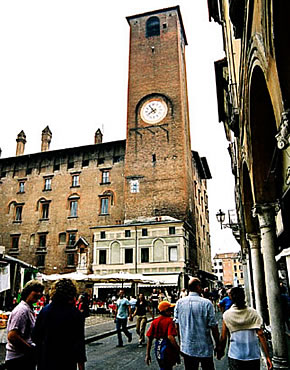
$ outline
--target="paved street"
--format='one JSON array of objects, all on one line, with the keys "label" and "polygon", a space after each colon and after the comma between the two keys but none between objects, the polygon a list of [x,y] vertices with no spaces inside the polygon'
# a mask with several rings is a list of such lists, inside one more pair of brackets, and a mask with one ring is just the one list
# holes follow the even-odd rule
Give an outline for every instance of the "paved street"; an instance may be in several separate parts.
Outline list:
[{"label": "paved street", "polygon": [[[116,348],[117,340],[117,336],[114,335],[92,343],[88,344],[86,348],[88,361],[86,365],[87,370],[107,369],[114,370],[124,369],[129,370],[142,369],[146,369],[147,367],[144,361],[146,351],[146,347],[140,348],[137,347],[138,339],[134,329],[129,329],[133,334],[133,342],[128,343],[124,335],[124,348]],[[225,358],[220,361],[216,361],[216,370],[223,370],[227,369],[227,359]],[[155,370],[159,369],[156,361],[154,357],[154,352],[152,347],[151,355],[152,359],[152,363],[148,370]],[[184,369],[183,363],[175,367],[175,369]]]},{"label": "paved street", "polygon": [[[155,359],[153,348],[151,352],[152,362],[151,366],[147,367],[144,361],[146,351],[146,347],[138,348],[138,339],[135,330],[134,323],[129,323],[129,327],[134,326],[129,330],[133,335],[133,339],[131,343],[128,343],[126,338],[123,334],[124,344],[124,348],[116,348],[117,340],[117,335],[113,334],[115,329],[115,325],[112,318],[92,315],[89,319],[86,320],[86,340],[92,341],[86,345],[87,361],[85,370],[92,370],[105,369],[116,370],[120,369],[129,370],[140,370],[148,368],[148,370],[158,370],[159,368]],[[221,361],[215,360],[216,370],[227,370],[227,357],[224,357]],[[0,344],[0,363],[4,360],[5,354],[5,344]],[[176,370],[184,369],[183,362],[182,364],[175,367]],[[221,315],[218,313],[219,323],[221,326]],[[261,365],[261,370],[266,368]],[[105,332],[107,336],[103,337]],[[147,324],[148,329],[149,324]]]}]

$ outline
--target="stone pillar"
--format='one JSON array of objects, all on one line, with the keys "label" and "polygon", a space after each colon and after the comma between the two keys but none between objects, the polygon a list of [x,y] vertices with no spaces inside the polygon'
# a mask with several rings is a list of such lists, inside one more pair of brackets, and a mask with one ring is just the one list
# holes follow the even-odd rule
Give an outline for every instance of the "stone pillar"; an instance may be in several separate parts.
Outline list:
[{"label": "stone pillar", "polygon": [[251,303],[251,290],[250,285],[251,287],[249,276],[250,271],[248,268],[247,259],[248,261],[248,253],[243,253],[242,261],[243,271],[244,283],[246,299],[247,303],[252,306]]},{"label": "stone pillar", "polygon": [[251,233],[246,235],[249,242],[251,254],[252,267],[254,291],[255,297],[256,308],[258,312],[262,317],[264,322],[267,322],[268,317],[267,316],[267,311],[266,300],[265,298],[266,296],[264,278],[264,274],[262,257],[260,243],[260,235],[253,233]]},{"label": "stone pillar", "polygon": [[266,287],[267,297],[269,312],[271,329],[273,352],[273,369],[288,369],[287,360],[287,348],[285,334],[285,329],[281,306],[278,274],[277,265],[275,259],[275,242],[276,236],[275,213],[279,208],[277,203],[273,204],[267,203],[269,204],[256,204],[253,209],[253,215],[254,217],[258,216],[261,238],[261,245],[264,263],[264,267]]},{"label": "stone pillar", "polygon": [[246,267],[248,272],[248,276],[249,292],[249,299],[248,304],[249,302],[251,307],[255,307],[254,302],[254,296],[252,280],[252,270],[251,266],[249,253],[247,253],[246,258],[246,262],[247,266]]}]

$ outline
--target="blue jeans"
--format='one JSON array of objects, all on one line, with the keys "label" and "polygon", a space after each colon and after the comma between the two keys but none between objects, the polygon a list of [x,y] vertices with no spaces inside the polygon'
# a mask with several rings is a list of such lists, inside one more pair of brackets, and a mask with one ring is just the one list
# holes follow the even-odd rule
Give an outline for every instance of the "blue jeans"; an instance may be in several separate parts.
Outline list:
[{"label": "blue jeans", "polygon": [[129,339],[131,338],[132,334],[128,331],[127,326],[127,318],[125,319],[116,318],[116,327],[118,338],[118,345],[123,345],[123,343],[121,331],[125,332],[124,333],[127,337]]}]

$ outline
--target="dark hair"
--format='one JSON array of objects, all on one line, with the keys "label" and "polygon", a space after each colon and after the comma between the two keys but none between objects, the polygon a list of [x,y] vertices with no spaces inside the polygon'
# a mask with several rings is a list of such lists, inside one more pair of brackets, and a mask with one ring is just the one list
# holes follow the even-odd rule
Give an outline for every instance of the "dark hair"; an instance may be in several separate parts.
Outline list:
[{"label": "dark hair", "polygon": [[21,293],[21,300],[27,301],[26,300],[28,296],[29,296],[31,292],[35,291],[36,292],[42,293],[44,289],[44,286],[40,281],[36,280],[30,280],[30,281],[26,283]]},{"label": "dark hair", "polygon": [[200,286],[201,286],[201,281],[197,278],[192,278],[189,282],[188,288],[191,292],[195,292],[197,291],[197,287]]},{"label": "dark hair", "polygon": [[233,303],[240,309],[245,308],[246,306],[244,289],[239,287],[233,287],[230,291],[230,297]]},{"label": "dark hair", "polygon": [[53,302],[59,303],[63,304],[68,303],[73,300],[77,295],[77,288],[75,283],[70,279],[63,278],[54,282],[51,288],[50,293],[51,298]]}]

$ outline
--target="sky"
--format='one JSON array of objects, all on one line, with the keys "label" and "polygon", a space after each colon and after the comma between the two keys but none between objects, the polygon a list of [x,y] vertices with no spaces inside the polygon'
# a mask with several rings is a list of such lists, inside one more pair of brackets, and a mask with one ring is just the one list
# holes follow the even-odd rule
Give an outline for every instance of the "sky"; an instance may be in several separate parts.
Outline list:
[{"label": "sky", "polygon": [[223,124],[218,122],[214,61],[224,58],[221,27],[208,19],[207,0],[105,0],[1,0],[0,5],[0,122],[1,126],[0,145],[3,158],[15,156],[16,148],[16,137],[21,130],[25,131],[27,142],[25,148],[25,154],[40,152],[42,130],[48,125],[53,134],[50,150],[93,144],[95,131],[100,127],[104,133],[103,142],[125,139],[126,131],[129,41],[129,26],[125,17],[128,16],[179,5],[187,38],[186,57],[192,149],[199,152],[199,156],[206,157],[212,174],[212,179],[208,181],[210,224],[212,254],[231,251],[238,251],[239,247],[232,235],[230,229],[221,229],[214,214],[221,208],[224,212],[234,208],[234,178],[231,173],[230,158],[227,151],[228,143],[225,138]]}]

